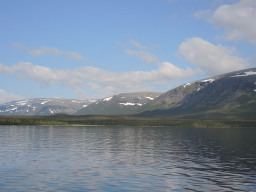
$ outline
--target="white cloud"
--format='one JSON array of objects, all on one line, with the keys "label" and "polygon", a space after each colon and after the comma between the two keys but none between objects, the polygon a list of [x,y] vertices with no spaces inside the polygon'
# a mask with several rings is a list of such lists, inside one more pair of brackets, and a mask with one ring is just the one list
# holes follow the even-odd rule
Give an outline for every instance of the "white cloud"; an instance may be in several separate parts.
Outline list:
[{"label": "white cloud", "polygon": [[33,79],[45,85],[51,84],[52,83],[57,80],[57,73],[49,68],[32,64],[28,62],[20,62],[10,68],[16,76],[22,78],[28,78]]},{"label": "white cloud", "polygon": [[158,72],[161,77],[161,78],[158,79],[168,79],[172,78],[173,80],[178,79],[183,79],[192,77],[202,72],[199,69],[195,70],[193,70],[190,68],[183,69],[176,66],[168,62],[163,62],[159,67]]},{"label": "white cloud", "polygon": [[217,26],[222,28],[225,30],[225,34],[223,36],[226,40],[235,41],[247,41],[253,44],[256,44],[256,27],[255,23],[256,19],[256,0],[240,0],[238,3],[222,5],[214,11],[207,10],[203,11],[200,11],[195,14],[196,17],[201,17],[208,18],[209,21]]},{"label": "white cloud", "polygon": [[[62,69],[56,70],[46,67],[41,66],[26,62],[20,62],[10,67],[8,67],[2,64],[7,70],[12,72],[8,74],[21,78],[28,78],[38,82],[43,85],[50,85],[56,83],[60,83],[71,88],[78,94],[82,94],[84,95],[86,91],[92,91],[99,95],[103,96],[110,95],[122,92],[130,92],[137,91],[150,90],[152,86],[162,84],[162,85],[170,83],[170,82],[188,78],[195,76],[200,71],[195,71],[189,68],[185,69],[182,69],[168,62],[163,62],[158,64],[158,68],[154,70],[148,71],[138,71],[118,72],[114,72],[108,71],[93,67],[87,66],[80,67],[72,69]],[[2,73],[6,73],[3,70]]]},{"label": "white cloud", "polygon": [[132,40],[130,41],[132,45],[140,49],[147,49],[147,47],[141,44],[134,40]]},{"label": "white cloud", "polygon": [[0,73],[9,74],[13,73],[12,72],[12,70],[8,67],[4,65],[4,64],[0,62]]},{"label": "white cloud", "polygon": [[24,98],[22,96],[10,93],[7,93],[5,90],[1,89],[0,90],[0,104],[2,104],[12,101],[16,100],[20,100]]},{"label": "white cloud", "polygon": [[56,48],[50,47],[41,47],[38,49],[32,49],[28,52],[30,55],[37,56],[48,55],[52,55],[56,56],[64,54],[65,53],[61,51]]},{"label": "white cloud", "polygon": [[81,55],[76,52],[70,51],[62,51],[56,48],[52,47],[48,47],[42,46],[44,47],[30,49],[21,44],[17,43],[15,44],[13,44],[13,48],[19,49],[24,51],[29,54],[33,56],[53,55],[56,56],[63,55],[69,57],[71,59],[79,61],[81,60],[85,60],[85,58]]},{"label": "white cloud", "polygon": [[220,45],[214,45],[200,38],[191,38],[182,43],[179,48],[179,52],[184,56],[184,58],[193,64],[200,67],[203,70],[208,74],[210,75],[214,75],[241,69],[247,68],[251,66],[245,59],[232,55],[236,52],[234,48],[225,47]]},{"label": "white cloud", "polygon": [[147,63],[153,63],[158,64],[160,62],[158,58],[153,54],[143,51],[127,50],[126,49],[125,53],[130,56],[136,57]]}]

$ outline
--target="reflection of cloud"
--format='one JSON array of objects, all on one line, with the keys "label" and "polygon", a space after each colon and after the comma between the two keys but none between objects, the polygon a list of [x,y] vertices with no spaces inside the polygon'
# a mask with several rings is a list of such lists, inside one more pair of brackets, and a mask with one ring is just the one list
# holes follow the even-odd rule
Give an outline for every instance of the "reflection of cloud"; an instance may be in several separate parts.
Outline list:
[{"label": "reflection of cloud", "polygon": [[49,85],[60,82],[62,84],[70,87],[77,92],[83,92],[82,90],[86,89],[93,90],[100,93],[104,92],[108,94],[112,94],[116,93],[125,92],[139,91],[149,89],[150,85],[163,84],[167,84],[168,82],[192,77],[196,75],[199,71],[195,71],[189,68],[185,69],[180,68],[168,62],[159,63],[158,68],[154,70],[148,71],[140,71],[118,72],[114,72],[103,70],[102,69],[88,66],[84,66],[72,69],[61,69],[57,70],[42,66],[36,65],[26,62],[20,62],[10,67],[8,67],[3,64],[0,65],[0,72],[11,75],[21,78],[27,78],[32,79],[43,85]]},{"label": "reflection of cloud", "polygon": [[219,45],[214,45],[200,38],[190,38],[192,39],[188,39],[180,45],[179,51],[185,58],[187,60],[193,64],[199,67],[207,73],[211,75],[214,75],[232,71],[243,69],[250,67],[250,64],[245,60],[239,57],[231,55],[235,52],[234,49],[233,49]]},{"label": "reflection of cloud", "polygon": [[14,48],[22,50],[33,56],[53,55],[56,56],[60,55],[64,55],[70,58],[78,61],[82,60],[86,60],[85,59],[82,55],[77,54],[79,53],[68,51],[62,51],[56,48],[52,47],[42,47],[35,49],[36,48],[30,49],[21,44],[17,43],[15,44],[13,44],[13,46]]}]

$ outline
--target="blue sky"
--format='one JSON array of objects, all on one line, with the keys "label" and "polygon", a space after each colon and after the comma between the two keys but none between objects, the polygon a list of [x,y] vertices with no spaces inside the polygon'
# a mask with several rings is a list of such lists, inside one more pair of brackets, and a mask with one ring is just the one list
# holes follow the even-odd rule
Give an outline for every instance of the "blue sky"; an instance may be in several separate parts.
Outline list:
[{"label": "blue sky", "polygon": [[256,55],[256,0],[107,0],[46,0],[42,1],[26,0],[0,1],[0,104],[14,100],[45,97],[91,99],[107,97],[118,93],[144,91],[164,92],[184,83],[236,70],[255,67]]}]

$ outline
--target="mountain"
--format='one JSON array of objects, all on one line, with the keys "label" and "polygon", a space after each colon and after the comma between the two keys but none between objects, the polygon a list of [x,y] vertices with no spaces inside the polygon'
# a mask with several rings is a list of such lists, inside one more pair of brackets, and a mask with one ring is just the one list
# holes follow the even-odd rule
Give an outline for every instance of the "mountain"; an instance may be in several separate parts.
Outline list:
[{"label": "mountain", "polygon": [[89,100],[59,99],[32,99],[12,102],[0,105],[0,115],[50,115],[58,113],[62,113],[76,115],[121,115],[136,114],[139,116],[145,116],[198,119],[256,119],[256,68],[249,69],[232,72],[217,76],[184,84],[168,91],[162,94],[160,93],[149,92],[123,93],[95,101]]},{"label": "mountain", "polygon": [[44,98],[40,99],[33,99],[10,102],[5,104],[0,105],[0,115],[50,115],[58,113],[73,114],[79,110],[94,102],[93,100],[84,100],[66,99]]},{"label": "mountain", "polygon": [[124,93],[105,98],[91,104],[78,111],[76,114],[79,115],[117,115],[132,114],[136,112],[140,107],[146,104],[154,99],[160,95],[161,95],[161,93],[149,92],[139,92],[137,93]]},{"label": "mountain", "polygon": [[140,108],[141,115],[163,116],[187,118],[205,118],[209,119],[214,118],[224,119],[222,118],[232,119],[236,118],[247,119],[256,119],[256,67],[251,69],[241,70],[217,76],[210,78],[192,82],[182,85],[167,92]]}]

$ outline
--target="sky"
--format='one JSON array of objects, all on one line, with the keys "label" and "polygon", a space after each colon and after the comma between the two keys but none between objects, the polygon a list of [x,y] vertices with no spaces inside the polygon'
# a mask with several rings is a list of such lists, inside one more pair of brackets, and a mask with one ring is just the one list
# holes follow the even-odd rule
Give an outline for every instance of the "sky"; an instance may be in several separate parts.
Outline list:
[{"label": "sky", "polygon": [[256,59],[256,0],[107,0],[19,0],[0,0],[0,104],[16,100],[35,98],[99,99],[121,93],[148,91],[159,92],[165,92],[182,84],[192,81],[210,77],[237,70],[255,67]]}]

